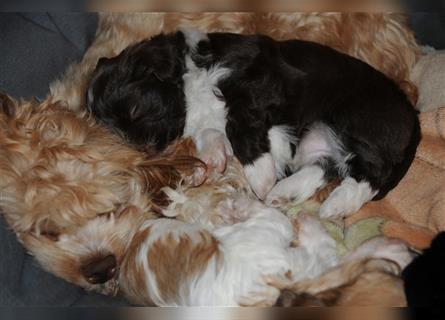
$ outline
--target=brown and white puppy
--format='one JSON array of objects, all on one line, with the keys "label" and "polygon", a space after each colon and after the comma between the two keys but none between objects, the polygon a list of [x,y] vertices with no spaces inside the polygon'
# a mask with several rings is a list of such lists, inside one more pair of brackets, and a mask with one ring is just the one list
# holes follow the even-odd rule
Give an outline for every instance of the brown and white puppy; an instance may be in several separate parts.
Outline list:
[{"label": "brown and white puppy", "polygon": [[[274,304],[283,288],[295,288],[300,283],[316,283],[317,276],[329,271],[340,263],[371,256],[396,260],[402,266],[409,262],[411,257],[402,243],[384,238],[378,238],[369,242],[340,262],[336,256],[335,243],[316,219],[303,215],[296,221],[292,221],[275,209],[266,207],[255,199],[250,192],[240,164],[233,157],[229,162],[225,175],[215,174],[202,185],[196,188],[179,187],[174,190],[170,188],[164,189],[172,201],[163,213],[176,219],[147,219],[132,208],[118,215],[113,213],[90,219],[85,225],[68,229],[55,240],[28,234],[19,235],[30,251],[35,253],[37,258],[44,268],[60,277],[85,288],[107,294],[121,294],[131,302],[139,305],[178,306],[229,305],[270,306]],[[344,280],[334,283],[335,277],[329,277],[329,290],[350,280]],[[181,144],[187,153],[193,154],[193,144]],[[278,285],[269,279],[280,279]],[[315,294],[308,286],[308,295]]]},{"label": "brown and white puppy", "polygon": [[62,103],[48,99],[40,103],[33,101],[19,103],[4,95],[0,95],[0,207],[10,227],[18,234],[29,233],[55,239],[71,228],[82,226],[91,219],[111,213],[119,215],[129,210],[135,210],[146,219],[153,218],[159,205],[164,205],[166,200],[161,191],[163,187],[176,185],[183,173],[191,174],[195,166],[201,165],[197,159],[186,155],[179,155],[171,148],[166,153],[155,156],[134,150],[124,144],[122,140],[94,122],[94,120],[82,112],[76,113],[67,109]]}]

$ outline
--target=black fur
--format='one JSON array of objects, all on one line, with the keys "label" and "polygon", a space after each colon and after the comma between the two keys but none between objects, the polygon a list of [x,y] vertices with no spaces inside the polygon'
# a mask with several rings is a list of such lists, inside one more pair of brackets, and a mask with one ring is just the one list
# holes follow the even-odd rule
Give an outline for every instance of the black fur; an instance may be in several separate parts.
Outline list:
[{"label": "black fur", "polygon": [[162,150],[172,141],[182,135],[185,122],[185,101],[182,76],[185,71],[184,55],[187,50],[182,32],[171,35],[161,35],[129,47],[116,57],[109,59],[104,58],[100,59],[91,79],[87,100],[90,111],[99,119],[111,128],[116,129],[121,133],[131,142],[137,145],[154,144],[158,150]]},{"label": "black fur", "polygon": [[390,190],[396,186],[408,169],[414,157],[420,138],[420,127],[416,112],[405,95],[394,82],[364,62],[338,52],[328,47],[309,42],[296,40],[278,42],[264,36],[245,36],[230,34],[209,34],[209,42],[199,48],[196,59],[202,67],[209,67],[218,61],[232,70],[231,76],[220,82],[219,87],[226,100],[228,109],[228,119],[226,131],[235,153],[243,164],[251,162],[269,150],[267,135],[269,129],[275,125],[287,125],[295,129],[295,135],[300,138],[308,127],[315,122],[320,121],[332,128],[347,150],[356,156],[349,163],[350,175],[358,181],[366,179],[374,189],[380,191],[374,199],[380,199]]},{"label": "black fur", "polygon": [[[235,154],[243,164],[248,164],[270,150],[268,132],[272,126],[283,125],[291,127],[296,138],[302,138],[312,124],[322,122],[333,130],[348,152],[355,155],[348,163],[349,175],[358,181],[367,180],[379,192],[374,199],[380,199],[400,181],[410,166],[420,139],[420,128],[417,113],[397,84],[364,62],[338,52],[328,47],[306,41],[294,40],[279,42],[265,36],[249,36],[225,33],[208,34],[209,41],[200,41],[192,57],[196,65],[207,69],[217,63],[232,70],[230,75],[219,82],[218,86],[225,100],[228,113],[226,132]],[[181,75],[184,70],[184,38],[180,32],[174,35],[160,36],[132,47],[103,67],[99,66],[91,84],[93,100],[89,105],[97,117],[127,133],[131,141],[143,142],[149,138],[159,142],[159,147],[163,146],[183,131],[185,108]],[[176,77],[177,90],[167,91],[164,81],[148,73],[121,72],[126,69],[133,70],[157,68],[165,69],[172,80]],[[140,123],[127,115],[134,104],[140,106]],[[154,43],[160,42],[170,49],[161,53],[152,49]],[[323,163],[331,176],[333,171],[330,159]],[[166,103],[164,99],[171,96],[178,97]],[[166,66],[159,63],[159,59],[167,59]],[[162,122],[162,126],[153,125],[154,121]],[[151,96],[165,97],[155,99]]]},{"label": "black fur", "polygon": [[431,247],[425,250],[422,255],[413,260],[405,269],[402,274],[404,281],[407,300],[409,306],[423,307],[424,306],[445,306],[445,275],[444,271],[445,253],[445,232],[441,232],[433,241]]}]

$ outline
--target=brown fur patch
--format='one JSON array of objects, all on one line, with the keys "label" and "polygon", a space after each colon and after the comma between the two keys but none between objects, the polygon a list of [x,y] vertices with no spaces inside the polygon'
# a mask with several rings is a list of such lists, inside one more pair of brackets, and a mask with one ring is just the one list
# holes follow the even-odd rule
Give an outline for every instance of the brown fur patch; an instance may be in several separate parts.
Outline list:
[{"label": "brown fur patch", "polygon": [[157,201],[162,202],[160,189],[166,186],[175,187],[181,179],[203,163],[186,153],[186,149],[190,147],[192,153],[194,149],[189,142],[183,145],[179,142],[172,146],[166,153],[150,158],[145,154],[132,149],[124,144],[119,137],[114,136],[83,113],[76,113],[66,109],[61,103],[46,100],[42,103],[26,102],[19,106],[12,117],[0,116],[0,191],[2,195],[0,204],[8,222],[16,232],[37,231],[45,227],[46,221],[51,221],[53,230],[82,225],[90,219],[107,212],[116,212],[129,205],[135,206],[142,212],[150,212],[150,206],[155,206]]},{"label": "brown fur patch", "polygon": [[[150,219],[156,216],[152,208],[158,206],[160,190],[166,186],[174,187],[201,162],[190,155],[195,150],[190,141],[183,144],[179,141],[162,154],[144,153],[127,146],[122,139],[110,133],[85,113],[71,111],[63,104],[49,98],[41,103],[30,101],[18,103],[14,101],[14,113],[0,109],[0,208],[9,226],[20,236],[26,248],[37,258],[44,268],[68,281],[89,289],[101,289],[87,283],[79,271],[84,260],[107,252],[93,250],[79,239],[70,240],[70,248],[60,249],[58,241],[62,236],[75,236],[76,232],[99,216],[104,218],[113,216],[117,219],[128,217],[127,223],[140,223],[140,219]],[[93,245],[106,241],[111,253],[121,260],[124,254],[132,235],[114,237],[119,232],[112,224],[109,229],[100,233],[101,239],[93,238]]]},{"label": "brown fur patch", "polygon": [[316,193],[309,199],[312,200],[313,200],[319,203],[321,203],[325,201],[333,190],[340,185],[340,181],[339,179],[335,179],[335,180],[330,181],[327,185],[320,189],[316,191]]},{"label": "brown fur patch", "polygon": [[146,273],[143,267],[140,263],[137,263],[138,250],[142,244],[150,236],[150,227],[144,230],[136,233],[133,238],[127,254],[122,262],[119,280],[121,291],[125,292],[125,296],[133,303],[144,305],[153,305],[153,302],[148,298],[149,294],[147,291],[147,284]]},{"label": "brown fur patch", "polygon": [[171,233],[153,243],[148,253],[148,260],[150,268],[156,276],[157,282],[157,286],[162,296],[166,301],[177,296],[180,285],[185,282],[191,279],[192,276],[197,274],[206,268],[211,258],[219,259],[218,241],[205,231],[199,233],[201,239],[197,242],[193,241],[188,235],[181,235],[178,239]]}]

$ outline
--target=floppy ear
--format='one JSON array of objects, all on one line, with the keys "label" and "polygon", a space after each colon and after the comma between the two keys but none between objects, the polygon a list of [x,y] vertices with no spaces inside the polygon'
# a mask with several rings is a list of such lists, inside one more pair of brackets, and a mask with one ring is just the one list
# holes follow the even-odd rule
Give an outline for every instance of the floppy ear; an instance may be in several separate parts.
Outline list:
[{"label": "floppy ear", "polygon": [[9,96],[2,92],[0,92],[0,112],[2,112],[8,117],[12,117],[15,113],[15,109],[16,105],[13,99],[12,100]]},{"label": "floppy ear", "polygon": [[160,211],[160,208],[164,207],[169,204],[167,197],[163,190],[164,187],[176,188],[181,181],[188,186],[194,186],[193,177],[195,170],[200,169],[205,171],[206,167],[202,161],[193,156],[196,152],[192,139],[179,139],[171,144],[166,150],[156,156],[149,150],[146,151],[149,159],[143,162],[138,168],[145,179],[144,183],[148,191],[151,193],[155,211]]}]

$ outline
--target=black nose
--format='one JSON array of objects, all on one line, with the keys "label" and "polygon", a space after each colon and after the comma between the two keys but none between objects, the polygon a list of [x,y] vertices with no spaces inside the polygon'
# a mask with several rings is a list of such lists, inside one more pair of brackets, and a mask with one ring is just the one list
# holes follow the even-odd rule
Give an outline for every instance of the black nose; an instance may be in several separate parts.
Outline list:
[{"label": "black nose", "polygon": [[117,269],[117,264],[116,257],[110,253],[109,255],[103,256],[95,257],[91,259],[85,264],[81,267],[81,271],[83,275],[88,282],[92,284],[101,284],[106,282],[114,277],[116,273]]}]

